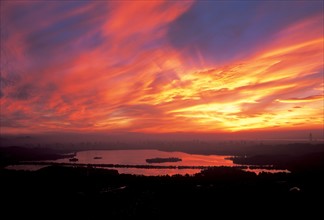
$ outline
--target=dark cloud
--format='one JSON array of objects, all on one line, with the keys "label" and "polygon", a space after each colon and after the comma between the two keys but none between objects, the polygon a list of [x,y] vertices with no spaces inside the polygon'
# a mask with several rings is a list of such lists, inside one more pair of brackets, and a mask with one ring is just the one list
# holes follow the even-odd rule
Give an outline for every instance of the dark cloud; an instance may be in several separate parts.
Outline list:
[{"label": "dark cloud", "polygon": [[10,94],[9,95],[10,98],[18,100],[27,100],[32,98],[37,95],[37,92],[35,86],[31,84],[24,84],[24,85],[16,87],[16,89]]},{"label": "dark cloud", "polygon": [[13,112],[0,112],[2,113],[1,122],[1,126],[4,127],[10,127],[17,128],[21,127],[21,128],[30,126],[26,124],[26,120],[27,122],[30,118],[30,116],[23,111],[19,110],[17,110]]},{"label": "dark cloud", "polygon": [[[40,55],[44,54],[51,55],[53,50],[64,49],[68,52],[67,48],[71,47],[73,42],[79,41],[81,38],[95,28],[95,23],[88,21],[94,18],[92,16],[90,13],[86,14],[76,15],[65,20],[59,21],[55,23],[48,27],[41,28],[37,31],[30,33],[26,40],[27,45],[29,45],[29,49],[26,51],[32,54],[36,54]],[[101,39],[96,35],[94,40],[100,43]],[[88,45],[92,45],[89,42]]]},{"label": "dark cloud", "polygon": [[14,81],[0,76],[0,87],[3,88],[7,87],[12,86],[15,84]]},{"label": "dark cloud", "polygon": [[[70,59],[76,56],[83,51],[98,47],[104,40],[99,31],[101,25],[105,22],[104,18],[107,13],[107,3],[99,1],[89,4],[84,1],[69,1],[63,2],[52,1],[48,2],[27,2],[20,4],[13,4],[12,7],[8,7],[7,12],[8,16],[3,19],[3,22],[7,28],[7,36],[4,40],[8,40],[20,36],[20,42],[24,47],[24,51],[33,64],[37,63],[37,69],[42,66],[47,68],[54,65]],[[20,35],[16,35],[18,29]],[[7,3],[10,6],[11,4]]]}]

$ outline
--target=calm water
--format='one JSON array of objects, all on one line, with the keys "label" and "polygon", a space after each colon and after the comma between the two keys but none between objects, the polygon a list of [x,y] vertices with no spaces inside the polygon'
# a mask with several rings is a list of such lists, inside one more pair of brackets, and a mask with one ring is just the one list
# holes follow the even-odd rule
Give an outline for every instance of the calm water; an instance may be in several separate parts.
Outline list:
[{"label": "calm water", "polygon": [[24,164],[26,165],[10,165],[6,167],[6,169],[13,170],[19,170],[32,171],[36,171],[45,167],[47,167],[47,165],[28,165]]},{"label": "calm water", "polygon": [[[116,170],[121,174],[131,174],[138,175],[151,176],[170,175],[170,176],[178,174],[182,175],[186,175],[187,174],[192,175],[200,172],[202,170],[198,169],[153,169],[133,168],[102,168],[105,169],[112,169]],[[6,167],[6,169],[13,170],[14,170],[37,171],[45,167],[47,167],[47,165],[10,165]]]},{"label": "calm water", "polygon": [[132,174],[136,175],[153,176],[170,175],[170,176],[178,174],[180,175],[184,175],[188,174],[189,175],[193,175],[200,172],[202,170],[198,169],[151,169],[133,168],[113,168],[111,169],[117,170],[121,174]]},{"label": "calm water", "polygon": [[290,171],[285,169],[285,170],[269,169],[252,169],[248,168],[246,169],[242,169],[245,171],[249,172],[253,172],[257,174],[258,175],[263,172],[270,173],[290,173]]},{"label": "calm water", "polygon": [[[86,164],[109,164],[132,165],[147,165],[170,166],[236,166],[233,161],[228,159],[231,156],[211,155],[188,154],[181,152],[167,152],[156,150],[92,150],[88,151],[81,151],[76,153],[77,162],[70,162],[68,158],[46,161],[48,162]],[[168,175],[173,175],[178,174],[183,175],[187,174],[192,175],[200,172],[200,169],[170,169],[166,168],[160,169],[127,168],[106,168],[109,169],[115,169],[121,174],[132,174],[149,176]],[[34,171],[46,167],[43,165],[14,165],[6,167],[7,169],[26,170]],[[146,159],[155,158],[158,157],[160,158],[177,157],[183,160],[178,162],[154,163],[150,164],[146,162]],[[269,172],[273,173],[278,172],[288,172],[284,170],[246,169],[246,171],[258,173],[263,172]],[[95,157],[99,157],[102,159],[95,159]]]},{"label": "calm water", "polygon": [[[170,166],[168,165],[177,166],[233,166],[235,165],[232,160],[225,159],[230,156],[211,155],[207,156],[208,155],[189,154],[181,152],[167,152],[156,150],[93,150],[89,151],[83,151],[77,152],[76,157],[79,161],[75,163],[92,164],[110,164],[133,165],[153,165]],[[182,161],[176,162],[157,163],[151,164],[147,163],[145,159],[156,158],[156,157],[163,158],[173,157],[177,157],[182,159]],[[63,159],[55,160],[55,162],[63,162],[68,163],[70,159],[67,158]],[[102,159],[93,159],[96,157],[102,157]]]}]

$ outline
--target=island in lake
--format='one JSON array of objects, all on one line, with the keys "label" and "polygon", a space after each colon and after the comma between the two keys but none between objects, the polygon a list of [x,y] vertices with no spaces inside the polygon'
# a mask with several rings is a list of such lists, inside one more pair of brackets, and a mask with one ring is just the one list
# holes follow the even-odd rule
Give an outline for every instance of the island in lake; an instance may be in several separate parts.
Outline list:
[{"label": "island in lake", "polygon": [[102,159],[102,157],[100,157],[96,156],[96,157],[93,158],[95,159]]},{"label": "island in lake", "polygon": [[178,162],[183,160],[180,158],[172,157],[168,157],[170,158],[156,158],[146,159],[146,162],[149,163],[158,163],[173,162]]},{"label": "island in lake", "polygon": [[79,160],[76,158],[70,158],[69,161],[72,162],[77,162]]}]

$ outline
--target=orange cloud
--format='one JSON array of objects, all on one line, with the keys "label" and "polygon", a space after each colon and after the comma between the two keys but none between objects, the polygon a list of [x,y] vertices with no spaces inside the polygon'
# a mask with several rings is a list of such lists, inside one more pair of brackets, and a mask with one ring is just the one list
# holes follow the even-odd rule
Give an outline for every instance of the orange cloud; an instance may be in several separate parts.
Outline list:
[{"label": "orange cloud", "polygon": [[283,103],[296,103],[309,102],[320,101],[324,99],[324,96],[322,95],[313,95],[315,96],[310,96],[302,98],[298,98],[284,99],[280,100],[282,99],[277,99],[276,101]]},{"label": "orange cloud", "polygon": [[[148,102],[166,107],[170,106],[168,113],[179,121],[187,120],[191,122],[188,129],[204,131],[227,130],[233,131],[277,127],[289,128],[302,127],[320,127],[323,121],[322,106],[323,96],[316,91],[320,84],[322,67],[323,49],[323,38],[318,36],[311,36],[312,32],[303,32],[299,29],[300,39],[289,41],[290,35],[282,35],[278,41],[288,43],[284,44],[277,43],[277,47],[272,47],[250,59],[221,68],[190,72],[181,75],[179,79],[172,82],[165,86],[160,93],[147,95]],[[295,94],[310,94],[307,98],[292,99],[284,98]],[[291,103],[304,102],[304,108],[291,110]],[[313,22],[302,22],[313,24],[318,22],[319,17],[315,17]],[[178,130],[187,130],[187,127],[179,127]]]},{"label": "orange cloud", "polygon": [[[18,62],[24,71],[11,86],[7,78],[12,77],[12,69],[8,68],[3,76],[6,80],[5,86],[0,87],[5,95],[0,100],[1,107],[2,129],[8,132],[33,131],[125,131],[148,132],[174,132],[181,131],[196,132],[237,131],[255,129],[272,129],[319,128],[323,122],[323,95],[319,94],[322,88],[323,54],[323,37],[316,27],[322,17],[313,17],[296,23],[276,34],[274,41],[269,44],[260,46],[254,55],[241,60],[234,61],[225,66],[212,65],[206,66],[203,56],[197,48],[200,65],[188,63],[192,58],[191,54],[184,55],[170,44],[167,37],[168,25],[186,12],[192,4],[191,2],[175,2],[157,1],[149,4],[145,2],[120,2],[104,3],[105,7],[110,8],[110,12],[87,22],[98,26],[96,30],[91,29],[75,41],[72,40],[62,45],[73,45],[72,49],[78,52],[64,56],[64,48],[58,49],[52,45],[53,60],[61,56],[65,58],[43,66],[34,64],[41,57],[31,58],[23,55],[30,46],[22,33],[5,43],[9,47],[17,42],[17,52],[7,58],[12,61]],[[100,46],[84,46],[92,36],[96,34],[100,30]],[[92,9],[87,7],[73,11],[69,16],[80,16]],[[42,37],[52,38],[45,30],[38,33]],[[77,23],[74,28],[82,30],[82,23]],[[68,34],[61,37],[70,39]]]}]

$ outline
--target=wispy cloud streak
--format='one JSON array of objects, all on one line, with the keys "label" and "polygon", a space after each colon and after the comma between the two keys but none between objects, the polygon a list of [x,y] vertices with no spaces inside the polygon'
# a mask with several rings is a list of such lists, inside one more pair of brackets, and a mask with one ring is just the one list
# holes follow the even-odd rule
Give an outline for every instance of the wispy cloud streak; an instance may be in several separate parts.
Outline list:
[{"label": "wispy cloud streak", "polygon": [[[323,120],[323,12],[306,1],[283,3],[280,9],[270,2],[241,4],[239,8],[230,3],[172,2],[167,1],[147,2],[72,1],[60,2],[13,2],[1,3],[2,28],[1,39],[1,80],[0,95],[2,132],[84,131],[173,132],[201,132],[236,131],[256,129],[315,129],[321,127]],[[284,11],[290,15],[284,17]],[[292,5],[293,9],[285,10]]]}]

